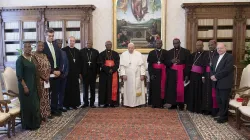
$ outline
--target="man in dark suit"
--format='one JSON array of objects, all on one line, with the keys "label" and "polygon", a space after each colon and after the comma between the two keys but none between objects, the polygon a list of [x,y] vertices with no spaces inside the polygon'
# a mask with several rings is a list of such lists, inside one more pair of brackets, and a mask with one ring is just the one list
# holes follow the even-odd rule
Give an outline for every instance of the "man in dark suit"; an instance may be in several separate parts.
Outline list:
[{"label": "man in dark suit", "polygon": [[218,117],[214,119],[217,120],[218,123],[224,123],[228,121],[228,111],[229,99],[233,82],[233,57],[232,55],[227,53],[225,45],[222,43],[218,43],[217,48],[218,55],[215,57],[214,58],[212,63],[211,80],[214,82],[216,90],[216,98],[219,108],[219,110]]},{"label": "man in dark suit", "polygon": [[[63,105],[65,95],[65,91],[67,79],[69,68],[69,64],[66,52],[62,50],[60,50],[61,52],[61,64],[60,62],[62,69],[62,74],[60,76],[60,90],[58,98],[59,98],[59,110],[63,112],[67,112],[67,109],[64,108]],[[62,40],[60,39],[56,39],[55,41],[60,49],[62,49]]]},{"label": "man in dark suit", "polygon": [[51,114],[55,116],[61,116],[62,112],[59,110],[58,105],[58,96],[60,88],[60,77],[62,70],[60,62],[61,62],[61,52],[59,48],[55,42],[53,41],[54,39],[54,30],[52,29],[48,29],[45,33],[46,38],[46,42],[44,42],[44,49],[43,53],[47,55],[49,61],[51,66],[50,82],[51,104]]}]

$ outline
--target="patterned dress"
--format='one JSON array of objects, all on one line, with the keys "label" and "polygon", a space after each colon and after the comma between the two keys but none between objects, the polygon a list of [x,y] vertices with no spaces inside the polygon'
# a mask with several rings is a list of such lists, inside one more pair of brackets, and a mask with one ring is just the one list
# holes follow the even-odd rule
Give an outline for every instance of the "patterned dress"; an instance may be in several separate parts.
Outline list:
[{"label": "patterned dress", "polygon": [[40,105],[41,117],[44,118],[48,118],[46,117],[50,116],[51,111],[50,110],[49,90],[49,88],[45,89],[44,86],[45,79],[44,78],[48,77],[50,74],[51,67],[49,62],[45,54],[43,54],[33,53],[33,56],[36,67],[37,79],[37,84],[38,94],[40,98]]}]

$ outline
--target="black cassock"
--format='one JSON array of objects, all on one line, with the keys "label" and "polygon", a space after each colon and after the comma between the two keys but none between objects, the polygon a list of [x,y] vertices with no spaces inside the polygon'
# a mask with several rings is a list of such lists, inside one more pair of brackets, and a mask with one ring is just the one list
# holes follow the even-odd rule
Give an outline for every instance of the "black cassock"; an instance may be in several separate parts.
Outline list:
[{"label": "black cassock", "polygon": [[[93,106],[95,101],[95,88],[97,73],[98,75],[100,70],[99,63],[99,53],[96,49],[90,48],[84,48],[80,50],[81,64],[81,72],[83,80],[83,93],[84,91],[83,97],[84,105],[87,106]],[[88,90],[90,86],[90,91],[91,95],[90,100],[90,105],[88,98],[89,98],[88,94]]]},{"label": "black cassock", "polygon": [[80,101],[80,95],[79,80],[79,76],[81,68],[80,65],[80,53],[78,49],[76,48],[71,48],[67,46],[68,47],[63,48],[62,50],[66,52],[69,64],[69,71],[68,73],[66,86],[65,93],[64,101],[63,103],[65,107],[73,107],[73,108],[77,107],[81,104]]},{"label": "black cassock", "polygon": [[216,110],[218,109],[214,109],[213,111],[213,98],[215,102],[216,98],[217,97],[212,97],[212,87],[214,87],[214,84],[210,78],[211,76],[211,72],[210,74],[211,69],[210,65],[212,64],[212,61],[215,56],[218,55],[217,51],[215,50],[213,51],[207,51],[205,55],[209,57],[205,58],[206,64],[206,70],[204,74],[205,79],[205,83],[203,84],[202,101],[202,110],[205,114],[205,112],[210,113],[212,113],[212,115],[216,115],[217,111]]},{"label": "black cassock", "polygon": [[[149,93],[148,104],[153,106],[154,107],[162,107],[164,104],[164,97],[162,100],[161,95],[161,85],[162,73],[162,69],[157,69],[152,66],[155,64],[157,65],[158,63],[159,62],[165,66],[165,64],[164,63],[167,56],[167,51],[163,49],[159,50],[152,50],[149,54],[147,60],[148,64],[148,68],[150,79]],[[165,90],[166,88],[166,83],[165,85]],[[164,95],[165,97],[165,92]],[[166,70],[165,71],[166,73]]]},{"label": "black cassock", "polygon": [[[185,65],[185,69],[183,71],[183,81],[184,81],[186,76],[189,76],[189,72],[187,67],[188,61],[190,55],[190,51],[186,49],[181,47],[180,49],[176,49],[174,48],[168,51],[167,55],[168,59],[166,60],[167,70],[167,86],[166,95],[165,100],[166,98],[166,103],[170,104],[175,105],[178,103],[183,104],[183,102],[177,102],[177,70],[171,69],[171,68],[173,65],[174,64],[170,61],[175,58],[181,60],[175,65]],[[187,92],[185,87],[184,94],[184,100],[185,104],[187,102],[186,97],[187,95],[186,91]]]},{"label": "black cassock", "polygon": [[[195,52],[190,55],[189,64],[188,66],[190,70],[190,80],[188,98],[187,109],[192,112],[201,113],[202,107],[202,89],[203,85],[202,78],[204,75],[204,74],[206,67],[206,63],[207,55],[204,51],[202,52]],[[192,69],[193,65],[198,66],[202,71],[201,73],[197,72],[194,72]]]},{"label": "black cassock", "polygon": [[[114,105],[119,105],[119,75],[117,69],[118,71],[120,60],[120,58],[118,53],[114,51],[110,51],[104,50],[106,51],[101,52],[99,56],[100,68],[101,68],[100,72],[99,85],[99,98],[98,96],[99,101],[99,105],[103,105],[107,104]],[[113,60],[114,62],[114,66],[110,67],[105,65],[105,61],[108,60]],[[112,101],[112,92],[116,92],[116,99],[113,99]],[[113,83],[113,76],[117,76],[117,83]],[[117,87],[116,91],[112,91],[116,88],[112,89],[112,83],[113,85],[116,84],[117,86]],[[112,74],[108,72],[112,69],[113,73]]]}]

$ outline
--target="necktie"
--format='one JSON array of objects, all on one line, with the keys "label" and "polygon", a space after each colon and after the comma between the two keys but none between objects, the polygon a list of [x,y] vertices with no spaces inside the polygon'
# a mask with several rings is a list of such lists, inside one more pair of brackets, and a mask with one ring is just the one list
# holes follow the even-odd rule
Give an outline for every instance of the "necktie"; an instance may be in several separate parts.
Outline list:
[{"label": "necktie", "polygon": [[54,63],[54,68],[58,67],[57,66],[56,61],[55,51],[52,43],[49,43],[49,45],[52,56]]}]

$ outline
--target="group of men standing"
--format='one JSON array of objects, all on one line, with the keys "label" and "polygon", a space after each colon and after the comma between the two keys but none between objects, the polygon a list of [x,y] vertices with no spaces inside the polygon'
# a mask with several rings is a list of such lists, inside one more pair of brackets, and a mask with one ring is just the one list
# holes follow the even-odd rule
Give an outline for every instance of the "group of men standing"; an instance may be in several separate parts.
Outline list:
[{"label": "group of men standing", "polygon": [[[73,37],[68,38],[68,46],[61,49],[51,49],[50,47],[56,48],[61,42],[51,43],[55,32],[51,28],[47,32],[45,49],[51,64],[52,68],[51,74],[57,75],[50,78],[51,88],[51,103],[52,114],[60,115],[60,111],[66,111],[70,108],[76,109],[80,104],[80,85],[79,78],[83,84],[83,103],[82,108],[90,106],[95,109],[95,92],[96,80],[99,76],[99,96],[98,100],[99,106],[108,107],[114,107],[120,104],[119,79],[121,80],[121,92],[123,96],[123,106],[136,107],[146,104],[146,64],[141,53],[135,50],[135,46],[132,42],[128,44],[128,50],[124,52],[120,55],[116,52],[112,50],[112,41],[105,42],[106,49],[99,54],[97,50],[92,48],[93,44],[92,41],[87,41],[85,48],[78,50],[75,46],[76,39]],[[209,114],[215,116],[219,115],[218,123],[222,123],[227,121],[227,113],[228,101],[233,78],[233,64],[232,55],[226,53],[226,47],[221,42],[217,45],[213,39],[209,43],[209,51],[203,51],[204,46],[202,41],[197,41],[196,46],[196,52],[190,54],[190,51],[180,46],[181,42],[177,38],[173,40],[174,48],[169,51],[162,49],[162,40],[156,40],[155,49],[150,52],[147,59],[150,82],[148,104],[155,108],[163,108],[166,103],[171,104],[170,110],[178,107],[180,110],[184,110],[184,103],[189,111],[198,113]],[[90,90],[90,102],[89,99],[89,88]],[[118,73],[118,68],[121,71]]]},{"label": "group of men standing", "polygon": [[233,59],[232,55],[226,52],[226,46],[222,43],[217,44],[215,40],[209,40],[209,51],[203,51],[204,46],[202,41],[197,41],[196,46],[196,51],[190,55],[190,51],[180,46],[180,40],[176,38],[173,41],[174,48],[168,51],[162,49],[162,40],[156,40],[156,49],[150,52],[147,60],[148,62],[148,69],[150,77],[149,100],[149,104],[156,108],[163,108],[164,103],[171,104],[170,110],[178,108],[183,111],[185,104],[190,112],[201,113],[206,115],[211,114],[219,124],[228,121],[228,108],[229,98],[233,82]]}]

